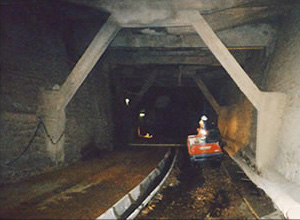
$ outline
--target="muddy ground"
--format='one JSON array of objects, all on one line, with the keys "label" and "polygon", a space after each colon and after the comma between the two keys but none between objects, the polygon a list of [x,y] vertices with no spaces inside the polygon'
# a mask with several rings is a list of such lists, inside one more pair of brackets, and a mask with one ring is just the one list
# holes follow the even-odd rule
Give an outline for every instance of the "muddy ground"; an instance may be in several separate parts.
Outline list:
[{"label": "muddy ground", "polygon": [[275,211],[272,201],[259,189],[252,183],[247,178],[236,164],[231,159],[228,155],[225,155],[220,167],[218,164],[209,162],[200,164],[194,166],[190,163],[186,151],[181,151],[179,155],[179,159],[173,171],[161,190],[143,211],[139,214],[138,219],[253,219],[264,216]]},{"label": "muddy ground", "polygon": [[0,200],[1,204],[0,219],[94,219],[103,213],[122,197],[142,181],[158,164],[165,154],[166,149],[151,148],[146,149],[137,147],[111,152],[98,152],[64,169],[48,173],[34,177],[22,182],[0,186]]}]

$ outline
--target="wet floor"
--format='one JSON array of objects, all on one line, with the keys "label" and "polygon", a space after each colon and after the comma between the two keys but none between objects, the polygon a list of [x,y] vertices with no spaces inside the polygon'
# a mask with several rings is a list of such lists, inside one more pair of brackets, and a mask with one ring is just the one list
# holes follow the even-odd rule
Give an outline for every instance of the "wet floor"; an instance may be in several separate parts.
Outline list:
[{"label": "wet floor", "polygon": [[[141,213],[138,217],[140,219],[222,219],[226,218],[235,219],[252,219],[264,215],[263,211],[256,212],[256,207],[263,206],[266,213],[274,211],[271,200],[265,194],[260,192],[251,182],[242,182],[247,187],[242,187],[239,182],[237,185],[229,175],[233,170],[231,166],[234,162],[226,155],[223,160],[221,165],[214,163],[202,163],[195,166],[190,163],[186,152],[182,151],[178,161],[168,180],[161,191],[157,195]],[[250,204],[248,201],[249,196],[254,197],[253,201],[260,204]]]},{"label": "wet floor", "polygon": [[0,219],[94,219],[98,217],[138,184],[156,167],[166,152],[166,149],[161,149],[132,148],[121,151],[101,152],[98,154],[77,162],[66,168],[34,177],[22,182],[12,184],[8,184],[0,187],[1,210],[0,215]]}]

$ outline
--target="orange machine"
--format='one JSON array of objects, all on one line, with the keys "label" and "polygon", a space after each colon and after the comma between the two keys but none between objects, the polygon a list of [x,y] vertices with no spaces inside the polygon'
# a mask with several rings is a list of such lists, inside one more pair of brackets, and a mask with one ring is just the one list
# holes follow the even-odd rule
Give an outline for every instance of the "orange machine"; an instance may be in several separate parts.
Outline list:
[{"label": "orange machine", "polygon": [[188,152],[190,156],[190,161],[195,162],[207,160],[214,160],[218,161],[222,160],[223,152],[218,135],[216,135],[216,131],[218,134],[218,131],[214,130],[208,130],[206,134],[189,135],[187,141]]}]

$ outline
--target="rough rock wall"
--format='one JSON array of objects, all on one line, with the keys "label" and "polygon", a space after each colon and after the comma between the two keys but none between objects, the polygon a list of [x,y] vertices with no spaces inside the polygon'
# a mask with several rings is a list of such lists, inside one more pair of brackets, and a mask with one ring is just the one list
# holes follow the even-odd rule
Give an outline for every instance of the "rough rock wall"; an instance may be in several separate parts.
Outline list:
[{"label": "rough rock wall", "polygon": [[285,93],[289,95],[289,101],[284,114],[283,121],[278,121],[278,123],[282,123],[281,127],[280,136],[278,139],[278,144],[279,148],[277,152],[277,157],[276,162],[274,165],[278,171],[282,173],[288,179],[300,183],[300,100],[300,57],[299,53],[300,49],[300,6],[293,8],[288,18],[287,16],[282,22],[279,36],[276,45],[274,53],[267,72],[267,89],[271,91],[277,91]]},{"label": "rough rock wall", "polygon": [[228,107],[223,107],[220,113],[218,125],[219,125],[222,136],[227,143],[230,148],[230,153],[236,153],[245,147],[249,145],[251,134],[252,116],[253,112],[253,108],[251,103],[246,99],[242,99],[241,101]]},{"label": "rough rock wall", "polygon": [[[14,163],[7,165],[11,161],[18,157],[28,145],[38,123],[37,114],[39,102],[40,88],[50,89],[56,84],[61,85],[71,70],[74,64],[69,58],[63,31],[65,30],[64,24],[58,21],[51,5],[23,4],[11,4],[1,5],[1,136],[0,155],[1,171],[0,182],[16,181],[25,177],[57,168],[48,158],[45,151],[45,131],[40,127],[28,150]],[[65,165],[80,158],[84,148],[93,145],[102,148],[106,147],[110,143],[112,126],[110,112],[109,80],[99,67],[94,69],[88,78],[78,91],[66,110],[67,117],[65,153]]]}]

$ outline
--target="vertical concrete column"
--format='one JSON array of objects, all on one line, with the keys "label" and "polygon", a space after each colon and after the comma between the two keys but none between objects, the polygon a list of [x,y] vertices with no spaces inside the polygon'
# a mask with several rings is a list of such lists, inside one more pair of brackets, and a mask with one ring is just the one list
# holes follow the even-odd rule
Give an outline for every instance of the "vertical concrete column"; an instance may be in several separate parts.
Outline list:
[{"label": "vertical concrete column", "polygon": [[270,166],[274,163],[274,160],[278,150],[278,138],[280,129],[283,119],[282,119],[287,98],[286,94],[273,92],[261,92],[261,109],[258,113],[257,135],[256,158],[256,164],[258,169],[260,170],[265,167]]},{"label": "vertical concrete column", "polygon": [[54,89],[55,90],[41,90],[40,99],[39,114],[43,123],[41,127],[44,131],[45,135],[46,147],[46,151],[45,151],[47,155],[51,160],[57,164],[64,162],[64,150],[65,134],[64,134],[66,123],[66,117],[64,109],[60,110],[57,109],[57,100],[59,99],[60,95],[59,91]]}]

